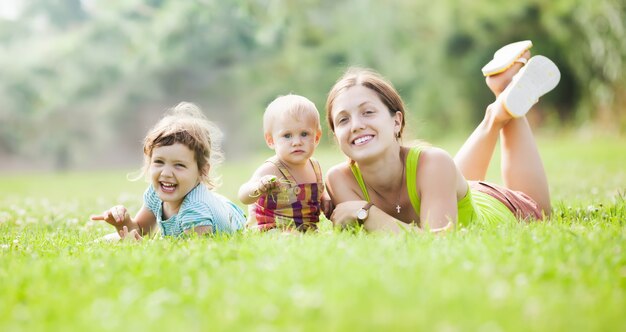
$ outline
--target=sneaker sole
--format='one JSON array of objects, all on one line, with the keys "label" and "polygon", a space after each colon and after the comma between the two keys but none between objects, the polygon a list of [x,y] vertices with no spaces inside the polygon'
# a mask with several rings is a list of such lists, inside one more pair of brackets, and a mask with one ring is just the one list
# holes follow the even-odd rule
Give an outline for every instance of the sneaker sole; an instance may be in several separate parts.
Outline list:
[{"label": "sneaker sole", "polygon": [[518,58],[519,60],[526,50],[530,49],[533,45],[530,39],[509,44],[504,46],[494,53],[493,59],[490,61],[481,69],[484,76],[491,76],[503,72],[512,66]]},{"label": "sneaker sole", "polygon": [[515,118],[524,116],[537,101],[541,97],[556,87],[560,80],[560,73],[557,66],[551,60],[543,56],[539,55],[533,57],[528,61],[527,65],[521,68],[519,73],[514,76],[512,81],[503,93],[505,97],[503,104],[505,110]]}]

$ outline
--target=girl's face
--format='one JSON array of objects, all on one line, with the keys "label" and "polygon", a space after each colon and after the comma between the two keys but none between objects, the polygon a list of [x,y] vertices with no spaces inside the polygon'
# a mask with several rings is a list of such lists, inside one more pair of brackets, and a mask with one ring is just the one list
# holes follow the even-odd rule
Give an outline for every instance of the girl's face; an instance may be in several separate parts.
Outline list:
[{"label": "girl's face", "polygon": [[265,138],[269,147],[275,150],[277,156],[285,163],[295,165],[306,163],[313,154],[321,136],[321,132],[318,129],[318,124],[314,119],[303,116],[299,119],[295,119],[289,116],[283,116],[277,118],[273,125],[271,134],[267,134]]},{"label": "girl's face", "polygon": [[196,163],[194,152],[185,145],[180,143],[176,143],[168,146],[155,147],[152,152],[149,171],[152,185],[157,194],[162,201],[169,204],[169,206],[176,208],[180,207],[184,198],[194,187],[200,183],[201,173]]},{"label": "girl's face", "polygon": [[358,162],[371,158],[377,158],[393,144],[398,144],[396,137],[401,128],[402,114],[398,111],[392,116],[389,110],[382,102],[377,94],[372,90],[361,85],[357,85],[347,89],[337,96],[333,104],[331,116],[335,129],[335,136],[343,153],[351,159]]}]

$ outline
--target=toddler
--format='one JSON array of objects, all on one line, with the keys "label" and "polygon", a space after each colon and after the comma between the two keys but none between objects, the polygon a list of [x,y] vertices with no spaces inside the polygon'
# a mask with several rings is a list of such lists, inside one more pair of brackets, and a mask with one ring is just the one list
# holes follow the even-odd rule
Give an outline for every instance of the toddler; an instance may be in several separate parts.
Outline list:
[{"label": "toddler", "polygon": [[267,160],[254,172],[251,179],[240,187],[238,196],[242,203],[249,205],[248,228],[266,230],[277,228],[285,230],[296,229],[302,231],[316,228],[322,209],[326,215],[330,208],[330,201],[325,191],[320,165],[312,156],[321,136],[319,113],[313,102],[304,97],[296,95],[279,96],[267,106],[263,119],[264,135],[267,146],[275,151],[275,156]]}]

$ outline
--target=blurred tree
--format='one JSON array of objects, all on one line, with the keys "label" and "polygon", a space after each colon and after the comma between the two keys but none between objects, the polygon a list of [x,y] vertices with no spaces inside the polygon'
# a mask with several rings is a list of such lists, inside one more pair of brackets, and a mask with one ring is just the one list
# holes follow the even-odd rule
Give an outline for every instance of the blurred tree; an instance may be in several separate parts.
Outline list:
[{"label": "blurred tree", "polygon": [[23,2],[24,6],[22,14],[24,19],[43,19],[48,28],[52,27],[62,29],[81,23],[87,19],[87,13],[82,9],[81,0],[29,0]]},{"label": "blurred tree", "polygon": [[24,0],[20,20],[0,20],[0,64],[3,69],[0,79],[0,152],[34,158],[43,158],[62,168],[78,164],[105,162],[141,153],[137,146],[146,130],[161,114],[164,109],[182,100],[197,102],[226,132],[226,149],[230,158],[262,146],[261,118],[265,105],[277,95],[289,93],[304,94],[316,103],[322,114],[327,91],[348,65],[372,67],[390,79],[400,91],[411,112],[407,119],[420,137],[431,138],[472,127],[492,100],[479,69],[501,45],[525,38],[534,40],[533,54],[544,54],[555,60],[563,72],[562,84],[540,104],[552,124],[587,125],[591,122],[620,133],[626,129],[626,67],[626,4],[621,0],[582,1],[578,0],[498,2],[445,0],[437,1],[392,0],[385,2],[370,0],[238,0],[234,1],[200,0],[181,1],[169,0]]}]

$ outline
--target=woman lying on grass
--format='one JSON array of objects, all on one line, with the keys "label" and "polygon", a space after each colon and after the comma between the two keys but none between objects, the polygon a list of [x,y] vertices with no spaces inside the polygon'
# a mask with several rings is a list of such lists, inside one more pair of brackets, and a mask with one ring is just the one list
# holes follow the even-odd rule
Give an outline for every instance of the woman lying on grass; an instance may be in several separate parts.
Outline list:
[{"label": "woman lying on grass", "polygon": [[[399,232],[404,229],[427,230],[435,232],[451,229],[458,223],[467,224],[474,222],[537,219],[541,219],[550,214],[551,208],[547,179],[535,141],[525,115],[538,98],[556,87],[560,77],[557,67],[547,58],[538,55],[527,61],[530,56],[528,50],[530,41],[522,45],[513,43],[513,57],[510,50],[494,57],[495,67],[486,72],[487,84],[496,96],[496,101],[487,107],[484,118],[453,159],[440,148],[418,146],[414,147],[403,146],[401,138],[405,122],[405,108],[400,96],[391,84],[377,73],[365,69],[351,68],[338,81],[330,91],[327,101],[327,120],[342,151],[351,161],[330,168],[327,177],[327,186],[335,208],[330,221],[341,227],[359,222],[366,230]],[[499,135],[501,140],[502,173],[504,187],[483,182]]]},{"label": "woman lying on grass", "polygon": [[[135,217],[131,218],[125,207],[120,205],[113,207],[102,214],[92,216],[91,220],[102,220],[116,227],[120,237],[138,240],[154,231],[158,225],[162,235],[173,236],[194,232],[198,234],[231,233],[243,227],[245,220],[244,212],[227,199],[211,191],[216,186],[210,175],[211,166],[215,166],[221,159],[220,145],[221,133],[218,128],[205,118],[198,107],[189,103],[180,103],[163,117],[149,132],[144,140],[144,166],[142,172],[151,184],[144,193],[144,204]],[[115,233],[107,239],[118,238]]]}]

